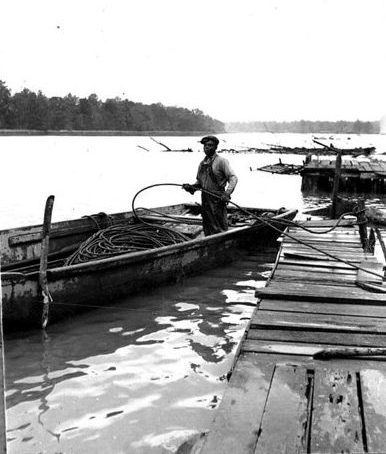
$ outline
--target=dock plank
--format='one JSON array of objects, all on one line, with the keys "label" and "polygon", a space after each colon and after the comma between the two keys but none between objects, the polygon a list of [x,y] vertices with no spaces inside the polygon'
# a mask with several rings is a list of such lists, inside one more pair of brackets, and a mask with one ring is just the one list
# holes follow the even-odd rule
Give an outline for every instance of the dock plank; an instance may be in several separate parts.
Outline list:
[{"label": "dock plank", "polygon": [[259,436],[254,454],[268,454],[286,452],[290,453],[301,452],[305,452],[307,439],[305,432],[307,420],[307,411],[308,401],[306,396],[307,380],[307,371],[305,367],[278,365],[275,369],[265,409],[259,431]]},{"label": "dock plank", "polygon": [[315,251],[295,250],[283,249],[281,253],[280,260],[282,260],[282,257],[287,258],[294,260],[311,261],[318,261],[331,263],[335,263],[340,262],[340,263],[349,262],[357,265],[366,259],[370,262],[374,262],[377,260],[374,258],[368,259],[365,255],[361,254],[347,254],[337,253],[333,251],[330,252],[326,251],[328,253],[333,255],[335,257],[330,257],[326,254]]},{"label": "dock plank", "polygon": [[289,249],[310,250],[314,250],[313,247],[316,247],[322,250],[326,250],[328,252],[334,250],[344,253],[350,253],[352,254],[363,253],[362,246],[358,244],[353,243],[353,244],[348,243],[328,242],[314,241],[304,240],[304,242],[302,243],[295,241],[286,241],[283,245],[283,247]]},{"label": "dock plank", "polygon": [[303,236],[293,235],[293,238],[287,237],[285,243],[291,245],[298,244],[302,244],[301,242],[309,243],[313,245],[318,244],[325,246],[330,245],[334,247],[341,247],[343,248],[348,247],[352,248],[357,249],[362,247],[359,241],[355,237],[351,240],[344,238],[316,238],[312,236]]},{"label": "dock plank", "polygon": [[308,266],[302,266],[286,263],[281,262],[277,266],[275,271],[284,271],[282,272],[288,271],[305,272],[309,271],[312,272],[316,272],[320,274],[334,274],[338,275],[343,274],[345,275],[356,276],[357,272],[355,268],[347,266],[346,268],[338,268],[330,266],[328,264],[324,267],[320,267],[312,265]]},{"label": "dock plank", "polygon": [[302,330],[275,329],[262,328],[257,329],[249,329],[247,336],[247,339],[263,340],[271,340],[285,342],[296,342],[316,344],[324,344],[371,347],[386,347],[386,335],[382,334],[353,333],[341,332],[306,331]]},{"label": "dock plank", "polygon": [[[284,266],[288,265],[301,266],[310,266],[322,268],[346,269],[350,270],[357,269],[352,266],[348,264],[342,262],[321,260],[313,260],[308,257],[302,256],[297,257],[291,256],[293,257],[287,256],[281,256],[280,259],[279,266],[284,265]],[[358,260],[356,264],[360,263]]]},{"label": "dock plank", "polygon": [[325,257],[326,260],[331,260],[325,253],[329,254],[333,254],[339,257],[339,258],[350,259],[350,258],[355,260],[359,259],[373,261],[377,261],[373,256],[357,250],[352,248],[341,248],[339,251],[336,247],[335,249],[331,247],[317,246],[319,250],[314,249],[306,246],[293,244],[292,245],[286,244],[282,246],[282,256],[286,253],[292,253],[297,252],[300,254],[304,254],[320,256]]},{"label": "dock plank", "polygon": [[200,454],[220,454],[229,453],[248,454],[253,452],[257,441],[257,431],[262,417],[275,364],[268,364],[265,369],[259,368],[253,356],[241,354],[239,358],[226,392],[218,410],[211,430],[208,434]]},{"label": "dock plank", "polygon": [[343,316],[331,314],[326,314],[308,313],[306,317],[303,314],[295,312],[282,312],[274,311],[260,310],[256,312],[251,321],[251,328],[264,327],[275,327],[291,329],[300,329],[312,331],[317,330],[327,331],[377,333],[386,334],[386,319],[375,317]]},{"label": "dock plank", "polygon": [[341,289],[334,287],[299,282],[299,283],[286,282],[285,285],[272,281],[268,287],[256,289],[255,295],[260,298],[281,299],[286,300],[309,301],[354,304],[386,304],[386,295],[367,291],[360,288],[353,287]]},{"label": "dock plank", "polygon": [[320,453],[356,452],[360,453],[364,452],[362,436],[362,428],[359,407],[357,385],[355,372],[349,371],[327,369],[315,371],[311,436],[311,452]]},{"label": "dock plank", "polygon": [[359,230],[355,228],[351,228],[345,229],[340,227],[336,230],[332,230],[326,233],[323,229],[311,229],[311,231],[304,230],[298,226],[295,227],[289,227],[288,231],[292,235],[290,236],[313,238],[318,239],[322,241],[326,239],[344,239],[348,241],[360,240]]},{"label": "dock plank", "polygon": [[323,303],[300,301],[288,301],[264,299],[260,304],[260,309],[263,310],[277,311],[294,312],[298,312],[304,314],[308,313],[329,314],[353,316],[372,317],[377,317],[386,318],[386,306],[357,305],[349,304]]},{"label": "dock plank", "polygon": [[279,354],[299,356],[312,356],[321,350],[328,348],[335,348],[339,347],[343,348],[347,348],[347,346],[332,344],[310,344],[299,342],[295,343],[291,342],[284,342],[263,340],[247,339],[243,345],[243,352],[259,353],[264,354]]},{"label": "dock plank", "polygon": [[386,375],[384,371],[371,369],[365,369],[360,372],[360,379],[362,394],[363,408],[366,430],[368,453],[384,452],[386,445],[386,407],[385,403],[386,389]]},{"label": "dock plank", "polygon": [[275,282],[289,281],[298,282],[304,280],[310,283],[315,283],[337,285],[354,285],[357,278],[357,275],[345,274],[338,274],[326,273],[322,274],[318,272],[314,272],[306,270],[302,271],[282,270],[276,270],[274,276],[275,274]]},{"label": "dock plank", "polygon": [[[322,220],[312,220],[301,222],[299,223],[303,226],[310,228],[317,228],[324,229],[332,227],[336,225],[336,220],[329,219],[326,219]],[[346,219],[342,219],[339,223],[340,228],[341,227],[350,227],[354,229],[356,224],[356,220]],[[298,227],[290,227],[294,229],[298,229]]]}]

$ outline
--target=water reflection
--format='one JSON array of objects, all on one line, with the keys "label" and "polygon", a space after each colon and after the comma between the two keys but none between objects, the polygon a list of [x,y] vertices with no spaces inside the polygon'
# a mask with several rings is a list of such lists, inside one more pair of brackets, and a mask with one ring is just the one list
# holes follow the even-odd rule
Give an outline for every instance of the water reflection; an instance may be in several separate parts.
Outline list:
[{"label": "water reflection", "polygon": [[[99,309],[51,326],[46,336],[38,332],[11,335],[5,340],[6,358],[8,440],[10,453],[53,452],[100,452],[107,453],[130,452],[174,452],[178,446],[191,435],[207,430],[226,385],[226,376],[232,365],[234,353],[252,311],[252,305],[239,304],[244,301],[254,302],[254,289],[263,278],[250,260],[216,270],[204,276],[193,277],[177,285],[160,288],[151,292],[114,303],[119,309]],[[260,271],[265,272],[267,267],[263,266]]]}]

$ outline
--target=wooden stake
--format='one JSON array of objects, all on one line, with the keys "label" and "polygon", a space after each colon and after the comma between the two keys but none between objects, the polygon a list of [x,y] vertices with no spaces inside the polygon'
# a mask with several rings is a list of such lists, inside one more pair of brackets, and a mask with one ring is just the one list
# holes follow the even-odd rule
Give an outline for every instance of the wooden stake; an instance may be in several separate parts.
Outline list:
[{"label": "wooden stake", "polygon": [[357,217],[357,222],[358,224],[361,241],[365,252],[369,252],[368,238],[367,231],[367,218],[365,212],[365,205],[363,197],[358,199],[357,208],[358,212]]},{"label": "wooden stake", "polygon": [[42,235],[41,252],[39,274],[39,283],[42,294],[43,309],[42,314],[42,328],[45,329],[47,325],[48,321],[49,309],[49,305],[52,301],[48,286],[47,273],[47,268],[49,244],[49,238],[51,227],[51,220],[54,201],[54,196],[52,195],[47,198],[45,209]]},{"label": "wooden stake", "polygon": [[332,196],[331,218],[334,219],[337,217],[337,209],[338,195],[340,179],[341,175],[342,155],[342,150],[338,150],[338,152],[336,156],[336,161],[334,178],[334,182]]},{"label": "wooden stake", "polygon": [[380,231],[379,228],[375,228],[376,235],[379,242],[380,243],[384,258],[385,263],[386,261],[386,247]]}]

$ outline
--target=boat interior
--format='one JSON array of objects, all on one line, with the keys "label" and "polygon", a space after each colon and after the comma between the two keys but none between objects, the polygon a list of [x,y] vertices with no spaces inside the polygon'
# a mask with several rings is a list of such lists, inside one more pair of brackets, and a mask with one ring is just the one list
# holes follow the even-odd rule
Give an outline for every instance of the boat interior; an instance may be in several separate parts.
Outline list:
[{"label": "boat interior", "polygon": [[[201,206],[197,204],[179,204],[151,209],[145,208],[136,208],[135,213],[131,212],[118,213],[110,215],[103,213],[89,215],[70,221],[52,223],[49,243],[48,268],[54,268],[65,266],[68,259],[83,243],[99,232],[115,226],[125,227],[140,224],[165,227],[182,234],[188,240],[203,237],[201,214]],[[2,272],[15,272],[28,274],[39,270],[42,233],[42,225],[37,225],[0,231],[0,243],[2,247]],[[277,210],[272,209],[246,208],[239,209],[233,206],[228,206],[228,216],[229,230],[245,226],[252,225],[257,222],[256,217],[266,216],[272,217],[286,210],[283,209]]]}]

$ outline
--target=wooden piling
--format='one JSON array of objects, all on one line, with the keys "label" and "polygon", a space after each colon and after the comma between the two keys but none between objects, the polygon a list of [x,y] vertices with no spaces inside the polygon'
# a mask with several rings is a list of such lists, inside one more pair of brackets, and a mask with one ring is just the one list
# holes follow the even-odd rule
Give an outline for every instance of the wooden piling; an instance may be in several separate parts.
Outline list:
[{"label": "wooden piling", "polygon": [[382,237],[382,235],[379,229],[380,228],[375,228],[375,232],[378,240],[381,246],[381,247],[383,254],[384,260],[386,263],[386,246]]},{"label": "wooden piling", "polygon": [[39,284],[41,289],[43,301],[42,322],[42,327],[45,328],[48,322],[49,306],[50,302],[52,302],[52,298],[49,291],[47,277],[47,266],[48,258],[49,242],[49,238],[51,227],[51,220],[54,201],[54,196],[52,195],[47,198],[45,209],[42,236],[41,252],[39,274]]},{"label": "wooden piling", "polygon": [[338,195],[340,179],[341,178],[342,156],[342,150],[338,150],[336,158],[335,170],[333,188],[332,197],[331,218],[334,219],[336,218],[337,210]]},{"label": "wooden piling", "polygon": [[359,232],[362,244],[362,246],[366,252],[369,252],[369,244],[367,230],[367,218],[365,212],[365,203],[363,198],[359,198],[358,200],[357,207],[357,221],[359,228]]}]

